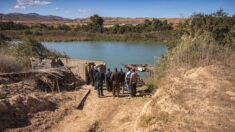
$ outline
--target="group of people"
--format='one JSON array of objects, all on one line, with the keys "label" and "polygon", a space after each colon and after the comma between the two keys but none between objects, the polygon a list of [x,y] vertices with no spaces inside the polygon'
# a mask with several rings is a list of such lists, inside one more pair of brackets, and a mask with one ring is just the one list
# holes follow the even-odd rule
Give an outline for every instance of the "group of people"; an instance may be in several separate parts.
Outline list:
[{"label": "group of people", "polygon": [[119,97],[121,89],[122,89],[122,94],[124,94],[125,90],[125,89],[129,91],[131,97],[137,96],[136,95],[136,88],[138,80],[138,75],[135,70],[136,69],[127,69],[129,70],[125,73],[121,68],[119,72],[117,68],[115,68],[114,71],[112,71],[108,68],[105,74],[103,71],[102,73],[101,68],[96,68],[92,67],[89,73],[90,79],[91,77],[92,85],[95,86],[96,91],[97,89],[98,95],[99,97],[104,96],[103,91],[103,84],[106,83],[107,89],[107,91],[112,92],[113,96],[115,97]]}]

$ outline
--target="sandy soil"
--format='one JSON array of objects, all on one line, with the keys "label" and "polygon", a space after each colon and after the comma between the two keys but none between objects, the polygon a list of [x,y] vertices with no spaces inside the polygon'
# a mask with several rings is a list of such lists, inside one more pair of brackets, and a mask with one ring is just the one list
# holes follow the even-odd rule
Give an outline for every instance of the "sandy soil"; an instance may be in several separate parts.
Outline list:
[{"label": "sandy soil", "polygon": [[112,97],[111,93],[110,93],[105,90],[104,95],[105,93],[105,97],[99,98],[97,96],[97,91],[93,90],[93,88],[91,88],[92,90],[85,103],[83,110],[75,110],[61,122],[57,125],[54,126],[51,130],[51,131],[56,132],[66,132],[77,131],[81,132],[90,131],[118,131],[116,132],[123,131],[129,131],[133,130],[134,125],[135,121],[140,113],[143,106],[150,98],[148,97],[141,97],[129,98],[127,94],[126,94],[119,98],[116,98]]}]

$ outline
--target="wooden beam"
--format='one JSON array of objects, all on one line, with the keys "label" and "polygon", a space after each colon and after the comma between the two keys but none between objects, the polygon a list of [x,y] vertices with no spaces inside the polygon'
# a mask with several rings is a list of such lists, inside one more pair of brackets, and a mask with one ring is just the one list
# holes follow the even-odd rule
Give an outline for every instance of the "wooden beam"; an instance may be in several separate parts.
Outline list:
[{"label": "wooden beam", "polygon": [[81,99],[78,103],[77,107],[76,108],[80,110],[82,110],[85,102],[87,98],[90,93],[91,90],[89,90],[91,89],[87,90]]}]

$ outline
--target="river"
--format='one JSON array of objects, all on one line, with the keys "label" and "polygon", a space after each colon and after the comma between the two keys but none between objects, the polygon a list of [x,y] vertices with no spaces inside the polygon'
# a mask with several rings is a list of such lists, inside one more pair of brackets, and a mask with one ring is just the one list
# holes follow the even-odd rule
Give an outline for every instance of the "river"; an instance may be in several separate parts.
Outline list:
[{"label": "river", "polygon": [[87,41],[78,41],[74,42],[44,42],[43,45],[52,50],[56,50],[57,51],[66,53],[70,58],[78,59],[99,60],[105,61],[108,67],[112,69],[116,67],[119,68],[124,64],[154,64],[154,60],[159,58],[166,52],[167,48],[165,44],[159,43],[136,42],[104,42],[100,41],[96,42],[92,41],[91,42]]}]

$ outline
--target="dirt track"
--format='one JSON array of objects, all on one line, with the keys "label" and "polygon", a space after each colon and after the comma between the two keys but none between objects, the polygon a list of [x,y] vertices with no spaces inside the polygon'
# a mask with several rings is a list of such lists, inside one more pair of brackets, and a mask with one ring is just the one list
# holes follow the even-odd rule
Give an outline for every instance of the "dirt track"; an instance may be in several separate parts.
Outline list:
[{"label": "dirt track", "polygon": [[111,93],[109,93],[105,90],[104,95],[105,93],[105,97],[101,98],[97,98],[97,91],[93,90],[92,86],[87,86],[92,89],[91,93],[88,97],[85,103],[83,110],[75,110],[61,122],[57,125],[56,125],[50,130],[52,131],[57,132],[61,132],[80,131],[78,132],[85,131],[130,131],[132,130],[136,120],[140,114],[141,110],[142,110],[143,106],[150,98],[145,97],[141,97],[129,98],[128,95],[124,95],[120,98],[116,98],[112,97]]},{"label": "dirt track", "polygon": [[[137,118],[140,114],[141,110],[143,106],[147,101],[151,99],[149,96],[130,98],[127,93],[118,98],[114,98],[110,92],[107,92],[106,88],[104,88],[104,92],[105,96],[101,98],[98,98],[96,89],[94,91],[94,87],[85,85],[78,89],[74,91],[65,91],[58,93],[48,93],[35,90],[27,93],[27,87],[22,87],[21,83],[17,83],[15,84],[11,84],[6,88],[2,86],[0,90],[4,93],[11,88],[9,93],[12,94],[7,94],[7,98],[2,99],[0,103],[0,114],[2,115],[0,119],[0,131],[4,130],[5,131],[15,132],[24,131],[39,131],[37,132],[46,131],[65,131],[63,132],[72,131],[91,131],[95,130],[116,131],[130,131],[133,127]],[[75,109],[78,104],[90,88],[91,91],[86,100],[82,110]]]}]

